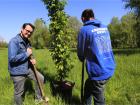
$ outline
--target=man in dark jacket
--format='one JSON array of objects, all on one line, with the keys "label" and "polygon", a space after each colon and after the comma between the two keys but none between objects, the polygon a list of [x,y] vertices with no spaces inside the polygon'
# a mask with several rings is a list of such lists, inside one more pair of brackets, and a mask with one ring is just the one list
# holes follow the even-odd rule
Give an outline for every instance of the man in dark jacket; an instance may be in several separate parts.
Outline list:
[{"label": "man in dark jacket", "polygon": [[94,104],[95,105],[105,105],[104,90],[104,86],[110,77],[114,74],[115,66],[114,56],[112,50],[109,31],[105,25],[104,25],[99,21],[94,18],[94,14],[92,10],[93,9],[87,9],[82,12],[81,18],[85,26],[81,27],[78,37],[77,53],[80,60],[81,61],[83,62],[85,58],[86,62],[86,69],[88,74],[88,78],[85,83],[84,92],[84,101],[86,105],[91,105],[92,96],[93,94]]},{"label": "man in dark jacket", "polygon": [[[42,99],[40,91],[35,77],[34,73],[31,68],[31,65],[36,63],[36,60],[34,59],[30,59],[31,54],[32,56],[32,51],[31,46],[29,40],[33,32],[35,27],[30,23],[24,23],[22,27],[21,32],[13,38],[11,39],[8,45],[8,67],[10,74],[12,81],[13,79],[14,87],[14,96],[15,104],[18,105],[22,105],[22,99],[24,95],[24,85],[26,78],[29,78],[35,81],[36,87],[35,85],[36,99],[37,100],[41,101]],[[37,74],[42,84],[44,81],[44,77],[41,73],[37,72]]]}]

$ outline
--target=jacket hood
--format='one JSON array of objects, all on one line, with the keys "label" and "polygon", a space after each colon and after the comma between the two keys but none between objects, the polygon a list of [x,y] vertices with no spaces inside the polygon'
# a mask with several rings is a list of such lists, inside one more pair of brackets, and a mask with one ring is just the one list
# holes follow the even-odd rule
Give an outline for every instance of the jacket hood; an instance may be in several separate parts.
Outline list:
[{"label": "jacket hood", "polygon": [[91,20],[84,22],[84,26],[89,25],[93,25],[99,27],[100,27],[101,23],[101,22],[95,19],[93,20]]}]

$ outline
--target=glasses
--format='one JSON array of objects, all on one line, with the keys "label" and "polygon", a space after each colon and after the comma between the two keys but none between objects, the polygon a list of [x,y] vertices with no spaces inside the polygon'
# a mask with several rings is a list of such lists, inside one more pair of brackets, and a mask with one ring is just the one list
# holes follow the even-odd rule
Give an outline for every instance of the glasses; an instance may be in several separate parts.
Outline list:
[{"label": "glasses", "polygon": [[32,34],[34,32],[26,29],[25,29],[28,33]]}]

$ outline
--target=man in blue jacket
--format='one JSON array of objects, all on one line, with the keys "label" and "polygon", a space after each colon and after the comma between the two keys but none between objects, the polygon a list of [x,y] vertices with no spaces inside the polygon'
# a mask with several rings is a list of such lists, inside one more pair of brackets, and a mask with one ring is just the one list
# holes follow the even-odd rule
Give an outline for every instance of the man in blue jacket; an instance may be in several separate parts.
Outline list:
[{"label": "man in blue jacket", "polygon": [[82,12],[81,19],[84,24],[81,28],[78,36],[77,55],[81,62],[84,62],[82,61],[86,60],[86,69],[88,74],[88,78],[85,83],[84,90],[84,103],[87,105],[91,105],[92,95],[94,100],[94,105],[105,105],[104,88],[104,86],[110,77],[114,74],[115,66],[114,56],[112,50],[109,31],[105,25],[104,25],[99,21],[94,18],[94,14],[92,10],[93,9],[86,9]]},{"label": "man in blue jacket", "polygon": [[[22,27],[21,32],[13,38],[11,39],[8,45],[8,67],[10,74],[12,81],[13,79],[14,87],[14,96],[15,104],[18,105],[22,105],[22,99],[24,95],[24,85],[26,78],[29,78],[35,81],[36,87],[35,85],[36,99],[40,101],[42,100],[41,93],[38,86],[37,81],[35,77],[34,73],[31,68],[32,64],[35,64],[36,62],[36,60],[34,59],[30,59],[30,57],[32,54],[31,43],[30,45],[29,39],[31,36],[33,32],[35,27],[30,23],[24,23]],[[37,72],[37,74],[42,84],[44,81],[44,77],[41,73]]]}]

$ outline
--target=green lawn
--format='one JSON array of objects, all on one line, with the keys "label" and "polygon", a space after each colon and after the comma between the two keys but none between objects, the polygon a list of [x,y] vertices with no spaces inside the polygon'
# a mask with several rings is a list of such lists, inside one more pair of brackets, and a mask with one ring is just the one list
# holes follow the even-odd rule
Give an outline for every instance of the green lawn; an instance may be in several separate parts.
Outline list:
[{"label": "green lawn", "polygon": [[[127,50],[129,51],[123,50],[115,50],[115,58],[117,65],[117,67],[114,75],[110,80],[106,86],[105,97],[106,95],[106,105],[140,105],[140,50],[132,51],[134,50]],[[44,88],[45,94],[50,98],[49,105],[68,105],[60,98],[62,97],[56,97],[52,96],[51,91],[50,85],[50,81],[54,79],[55,77],[56,71],[55,66],[51,58],[50,53],[47,49],[42,49],[44,50],[34,50],[34,55],[37,61],[37,65],[36,65],[39,71],[41,71],[44,75],[46,79],[46,82]],[[7,55],[7,49],[0,49],[0,105],[12,105],[13,103],[13,84],[11,80],[8,72]],[[77,57],[75,52],[72,52],[71,57],[72,55],[74,67],[71,71],[68,78],[66,79],[75,82],[75,85],[73,89],[73,94],[72,96],[71,105],[80,105],[80,95],[81,77],[81,73],[82,65],[79,61]],[[31,85],[27,84],[30,89],[26,92],[25,102],[24,100],[24,105],[34,105],[34,92],[30,90],[32,90]],[[88,75],[85,75],[85,80],[87,76]]]}]

